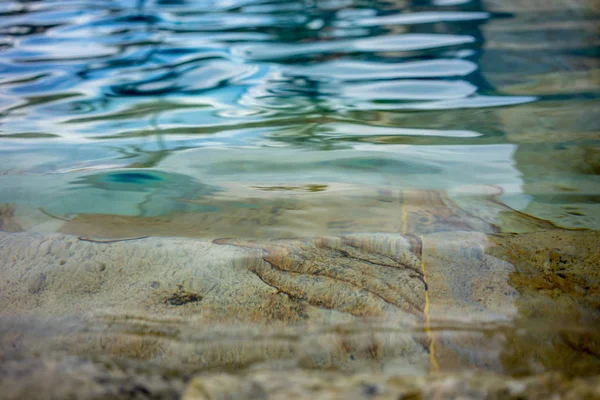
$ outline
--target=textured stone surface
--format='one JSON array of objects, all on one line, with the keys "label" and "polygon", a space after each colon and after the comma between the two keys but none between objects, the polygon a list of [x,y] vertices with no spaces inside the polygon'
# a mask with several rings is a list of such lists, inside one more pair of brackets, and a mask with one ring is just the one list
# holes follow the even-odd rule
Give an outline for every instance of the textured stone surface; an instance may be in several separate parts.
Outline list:
[{"label": "textured stone surface", "polygon": [[[254,243],[216,243],[185,239],[150,238],[110,242],[94,242],[63,235],[12,234],[0,233],[0,261],[5,279],[0,282],[0,312],[6,331],[4,346],[15,346],[31,354],[31,348],[52,348],[69,354],[92,355],[157,361],[164,366],[199,368],[239,368],[255,362],[284,359],[313,368],[358,369],[403,363],[421,371],[428,370],[426,336],[406,334],[422,322],[425,286],[409,240],[401,237],[393,239],[383,235],[381,240],[361,236]],[[43,316],[71,318],[77,322],[51,334],[37,319]],[[347,336],[338,334],[334,328],[347,323],[358,323],[357,331]],[[393,325],[394,331],[379,330],[365,320],[371,318]],[[305,339],[302,332],[313,332]],[[35,336],[36,331],[49,333]]]},{"label": "textured stone surface", "polygon": [[351,376],[332,373],[297,373],[257,372],[240,377],[223,374],[200,376],[192,380],[184,395],[184,400],[231,399],[371,399],[385,400],[400,399],[518,399],[541,399],[557,397],[567,399],[600,398],[600,379],[584,379],[569,381],[558,375],[544,375],[530,378],[518,379],[495,375],[432,375],[428,377],[411,377],[359,374]]},{"label": "textured stone surface", "polygon": [[[555,230],[535,233],[487,235],[475,232],[444,232],[412,236],[373,234],[289,240],[255,240],[221,239],[213,241],[169,238],[131,238],[127,240],[93,240],[58,234],[0,233],[0,359],[5,366],[0,375],[0,385],[16,395],[25,390],[16,376],[35,380],[41,398],[51,379],[65,379],[65,393],[79,393],[81,397],[101,396],[119,388],[119,397],[136,390],[164,398],[183,390],[184,383],[197,373],[227,370],[232,389],[247,393],[247,371],[276,371],[283,368],[301,377],[316,370],[371,374],[376,383],[388,376],[426,376],[431,372],[451,373],[472,371],[530,376],[545,371],[562,374],[568,386],[571,374],[591,377],[580,387],[591,391],[591,379],[600,374],[598,343],[597,261],[600,256],[596,232]],[[338,375],[339,385],[315,375],[316,383],[325,380],[322,396],[357,396],[350,388],[357,375]],[[458,379],[441,386],[459,394],[473,382]],[[504,393],[501,388],[479,387],[474,393]],[[306,387],[298,386],[299,396],[305,396]],[[548,383],[544,390],[559,391]],[[266,380],[282,379],[276,374]]]}]

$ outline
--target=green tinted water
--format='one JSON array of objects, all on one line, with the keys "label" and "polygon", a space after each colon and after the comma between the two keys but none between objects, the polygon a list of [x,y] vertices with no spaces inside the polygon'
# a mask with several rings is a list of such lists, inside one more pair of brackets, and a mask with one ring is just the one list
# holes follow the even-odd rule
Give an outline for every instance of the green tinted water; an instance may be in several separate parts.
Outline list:
[{"label": "green tinted water", "polygon": [[[28,230],[47,230],[39,210],[62,219],[91,214],[149,217],[191,212],[217,213],[236,205],[263,209],[291,194],[278,188],[318,185],[325,200],[328,191],[348,199],[376,190],[434,189],[476,198],[495,192],[506,205],[566,227],[598,227],[598,165],[598,68],[594,24],[598,14],[582,2],[567,6],[553,3],[534,8],[518,2],[451,1],[304,1],[104,1],[59,1],[3,2],[0,27],[3,48],[0,60],[0,185],[0,203],[16,204]],[[306,225],[296,236],[311,234],[310,220],[320,218],[320,209],[334,206],[312,193],[303,215]],[[361,231],[360,200],[350,200],[349,231]],[[256,231],[253,236],[279,236],[274,232]],[[286,236],[294,236],[294,229],[279,221],[287,231]],[[232,230],[223,222],[223,233]],[[323,233],[314,225],[314,234]]]}]

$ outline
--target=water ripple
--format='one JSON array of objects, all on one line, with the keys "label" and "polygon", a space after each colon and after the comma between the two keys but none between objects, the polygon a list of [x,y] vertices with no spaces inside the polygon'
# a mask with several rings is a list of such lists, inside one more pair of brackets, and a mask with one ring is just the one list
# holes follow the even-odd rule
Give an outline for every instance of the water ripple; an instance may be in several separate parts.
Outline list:
[{"label": "water ripple", "polygon": [[[356,141],[384,144],[424,140],[461,143],[490,137],[491,129],[465,129],[454,122],[447,126],[426,118],[415,124],[412,113],[511,106],[533,101],[535,97],[502,95],[487,83],[478,67],[484,39],[479,25],[494,19],[495,15],[468,1],[363,2],[358,0],[301,1],[231,0],[198,1],[192,0],[53,0],[49,1],[3,2],[0,6],[0,132],[1,142],[31,140],[58,144],[67,151],[83,143],[107,145],[105,158],[132,160],[136,166],[147,158],[161,160],[173,152],[196,147],[260,147],[287,146],[307,148],[357,147]],[[73,169],[83,161],[72,157]],[[388,119],[409,121],[390,125]],[[68,159],[60,163],[61,170],[67,169]]]}]

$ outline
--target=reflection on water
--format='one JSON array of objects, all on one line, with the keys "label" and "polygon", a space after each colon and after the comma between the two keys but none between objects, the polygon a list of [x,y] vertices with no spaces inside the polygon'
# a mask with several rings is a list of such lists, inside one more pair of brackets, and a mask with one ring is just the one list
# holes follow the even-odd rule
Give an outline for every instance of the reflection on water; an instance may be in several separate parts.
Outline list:
[{"label": "reflection on water", "polygon": [[[0,196],[1,202],[43,205],[62,195],[87,197],[77,182],[85,171],[112,168],[158,168],[189,175],[191,179],[220,186],[236,171],[236,180],[259,186],[266,183],[235,168],[241,159],[232,160],[231,169],[194,170],[188,167],[190,158],[205,158],[204,148],[239,149],[249,171],[252,163],[278,159],[286,149],[284,164],[293,156],[294,164],[277,166],[277,184],[355,183],[355,166],[369,152],[374,152],[363,182],[387,185],[398,182],[397,177],[413,173],[416,164],[436,171],[418,184],[435,190],[453,185],[493,184],[502,187],[511,206],[522,209],[529,204],[541,216],[572,226],[597,226],[590,208],[580,207],[551,185],[527,187],[532,196],[523,195],[521,189],[538,165],[516,168],[513,154],[554,152],[556,144],[541,147],[553,138],[530,115],[554,107],[569,115],[595,99],[572,96],[573,102],[552,95],[554,82],[536,62],[522,63],[530,55],[498,28],[504,24],[516,31],[524,28],[509,13],[488,11],[480,1],[449,2],[321,1],[105,1],[59,1],[5,2],[0,15],[0,26],[3,48],[0,70],[2,184],[11,189]],[[579,214],[546,206],[545,198],[558,196]],[[333,154],[317,154],[324,150],[345,150],[347,162],[337,163]],[[594,130],[594,121],[583,127],[578,119],[566,128],[577,132]],[[299,166],[314,158],[333,159],[301,172]],[[516,82],[534,82],[530,88],[498,88],[494,82],[507,87]],[[40,182],[38,174],[59,173],[51,182]],[[576,135],[560,146],[581,148]],[[565,180],[581,180],[577,171],[568,171]],[[130,214],[115,203],[114,214]],[[556,12],[547,10],[551,30]],[[521,139],[534,133],[543,137],[539,140]],[[591,17],[584,12],[575,16],[584,22]],[[404,158],[402,163],[389,164],[389,158]],[[468,159],[482,155],[480,166]],[[577,40],[578,28],[567,33]],[[519,113],[525,103],[532,112]],[[530,203],[539,192],[539,202]],[[529,10],[521,18],[532,18]],[[80,213],[76,208],[63,213]],[[169,205],[161,213],[173,211]],[[508,70],[514,77],[507,82]]]},{"label": "reflection on water", "polygon": [[[58,2],[44,1],[5,4],[1,24],[5,45],[2,63],[2,137],[15,139],[55,137],[51,142],[14,142],[10,145],[41,146],[41,154],[52,152],[45,145],[73,155],[62,159],[62,167],[41,160],[44,170],[110,162],[126,166],[136,162],[153,167],[166,156],[187,148],[245,146],[250,153],[254,148],[269,146],[290,146],[289,136],[297,137],[296,149],[328,149],[332,146],[350,148],[356,134],[353,128],[343,135],[329,128],[353,122],[357,129],[380,128],[422,129],[432,136],[448,137],[453,127],[423,118],[416,124],[387,121],[391,117],[411,117],[413,110],[449,110],[521,104],[535,99],[530,96],[498,96],[477,69],[483,41],[480,25],[495,17],[476,2],[443,6],[425,3],[338,1],[321,2],[139,1]],[[91,147],[102,150],[102,160],[81,152]],[[312,136],[314,131],[337,135],[335,140]],[[354,115],[358,112],[386,110],[386,115]],[[408,131],[390,132],[396,136],[413,136]],[[282,138],[269,132],[292,132]],[[5,170],[22,167],[6,165]]]},{"label": "reflection on water", "polygon": [[[532,5],[520,0],[70,0],[1,1],[0,7],[0,231],[28,233],[14,235],[0,232],[0,262],[10,266],[10,279],[0,283],[0,310],[12,316],[42,313],[67,319],[65,325],[25,318],[23,322],[0,317],[0,348],[35,359],[35,342],[51,353],[145,361],[185,376],[204,369],[235,370],[254,363],[288,359],[297,368],[420,374],[431,371],[453,372],[471,368],[519,376],[549,371],[590,376],[598,370],[598,252],[594,245],[600,225],[600,190],[598,12],[584,0],[559,0]],[[236,333],[240,323],[256,327],[266,344],[244,347],[250,331]],[[306,324],[306,330],[289,330],[289,324]],[[380,318],[381,326],[361,318]]]}]

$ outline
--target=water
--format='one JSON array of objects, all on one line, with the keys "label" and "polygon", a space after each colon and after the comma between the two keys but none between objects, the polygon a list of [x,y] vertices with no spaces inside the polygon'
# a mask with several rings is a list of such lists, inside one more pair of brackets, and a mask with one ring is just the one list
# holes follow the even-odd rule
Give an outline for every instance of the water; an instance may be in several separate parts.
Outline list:
[{"label": "water", "polygon": [[[274,189],[266,196],[256,188],[319,185],[345,196],[365,190],[363,186],[466,191],[477,197],[491,185],[502,189],[506,204],[567,226],[597,226],[596,177],[577,169],[597,168],[598,154],[594,135],[597,86],[565,88],[570,81],[596,82],[585,67],[593,64],[593,36],[586,24],[595,14],[584,8],[572,17],[583,26],[567,29],[564,41],[576,47],[554,46],[549,42],[557,24],[564,24],[554,9],[544,11],[548,24],[522,43],[516,35],[527,31],[527,20],[541,18],[528,9],[520,15],[487,10],[483,2],[389,2],[333,1],[323,2],[137,1],[4,2],[0,23],[3,49],[0,64],[2,112],[0,122],[3,191],[0,202],[42,208],[52,215],[102,214],[136,216],[156,216],[197,210],[182,200],[194,185],[225,189],[240,203],[264,203],[287,194]],[[140,181],[124,191],[116,185],[81,184],[138,167],[150,174],[174,174],[168,189],[156,180]],[[544,163],[528,156],[577,158],[585,152],[584,165],[551,172],[547,179],[538,176],[549,171]],[[163,200],[148,200],[146,193],[160,190]],[[274,232],[253,232],[253,236],[280,236]],[[543,54],[542,62],[531,60],[532,52]],[[213,199],[213,208],[218,212],[221,199]],[[573,136],[555,138],[557,130]],[[298,236],[291,228],[285,235]],[[179,178],[195,183],[176,183]]]},{"label": "water", "polygon": [[[10,315],[40,312],[76,319],[65,327],[68,333],[94,331],[112,338],[134,334],[147,335],[152,316],[121,328],[105,321],[79,322],[89,310],[103,309],[108,314],[151,313],[179,346],[160,356],[140,345],[139,353],[91,346],[81,352],[152,361],[169,368],[238,368],[211,364],[209,355],[196,362],[181,348],[199,346],[194,325],[226,320],[218,312],[196,315],[188,302],[235,314],[238,322],[264,308],[249,295],[247,309],[230,311],[230,303],[211,302],[249,292],[235,285],[257,277],[278,291],[269,304],[274,313],[291,306],[272,300],[287,293],[292,302],[308,301],[307,319],[316,323],[345,323],[344,312],[356,316],[359,308],[336,304],[308,281],[339,261],[348,275],[338,276],[389,301],[388,291],[369,279],[389,279],[386,271],[361,276],[366,269],[386,266],[401,234],[422,261],[416,268],[427,291],[413,297],[425,326],[398,325],[393,312],[385,329],[367,324],[359,327],[376,335],[398,329],[389,354],[402,348],[409,333],[424,345],[429,361],[381,362],[381,370],[418,372],[421,364],[445,372],[469,368],[519,376],[548,371],[586,375],[597,371],[598,282],[595,243],[600,225],[600,75],[597,7],[587,1],[369,0],[74,0],[6,1],[0,4],[0,231],[79,236],[22,237],[30,247],[7,235],[5,265],[25,259],[43,269],[38,275],[11,264],[16,284],[7,286],[4,304],[22,295],[18,312],[6,306]],[[15,322],[5,318],[0,325],[7,338],[19,328],[41,341],[48,323],[64,335],[62,322]],[[271,266],[309,277],[294,283],[254,266],[255,248],[263,248]],[[96,282],[78,269],[120,272],[116,278]],[[369,267],[345,260],[358,250],[368,253]],[[40,237],[57,243],[27,259]],[[355,370],[327,359],[310,367]],[[330,244],[331,235],[343,235],[351,244]],[[143,251],[143,263],[119,256]],[[227,261],[231,259],[241,278],[230,278]],[[291,342],[305,349],[300,328]],[[319,351],[299,350],[302,363]],[[239,252],[215,254],[221,243]],[[478,264],[484,251],[499,258]],[[239,266],[249,264],[254,275],[246,278]],[[307,238],[305,243],[279,242],[269,240]],[[281,254],[289,254],[290,263],[305,261],[296,271]],[[329,331],[309,332],[323,342]],[[181,238],[194,238],[202,252]],[[197,322],[172,322],[191,315]],[[321,356],[332,350],[321,342]],[[457,355],[444,356],[446,350],[457,348]],[[346,293],[344,285],[327,288]],[[29,302],[52,291],[53,296]]]}]

